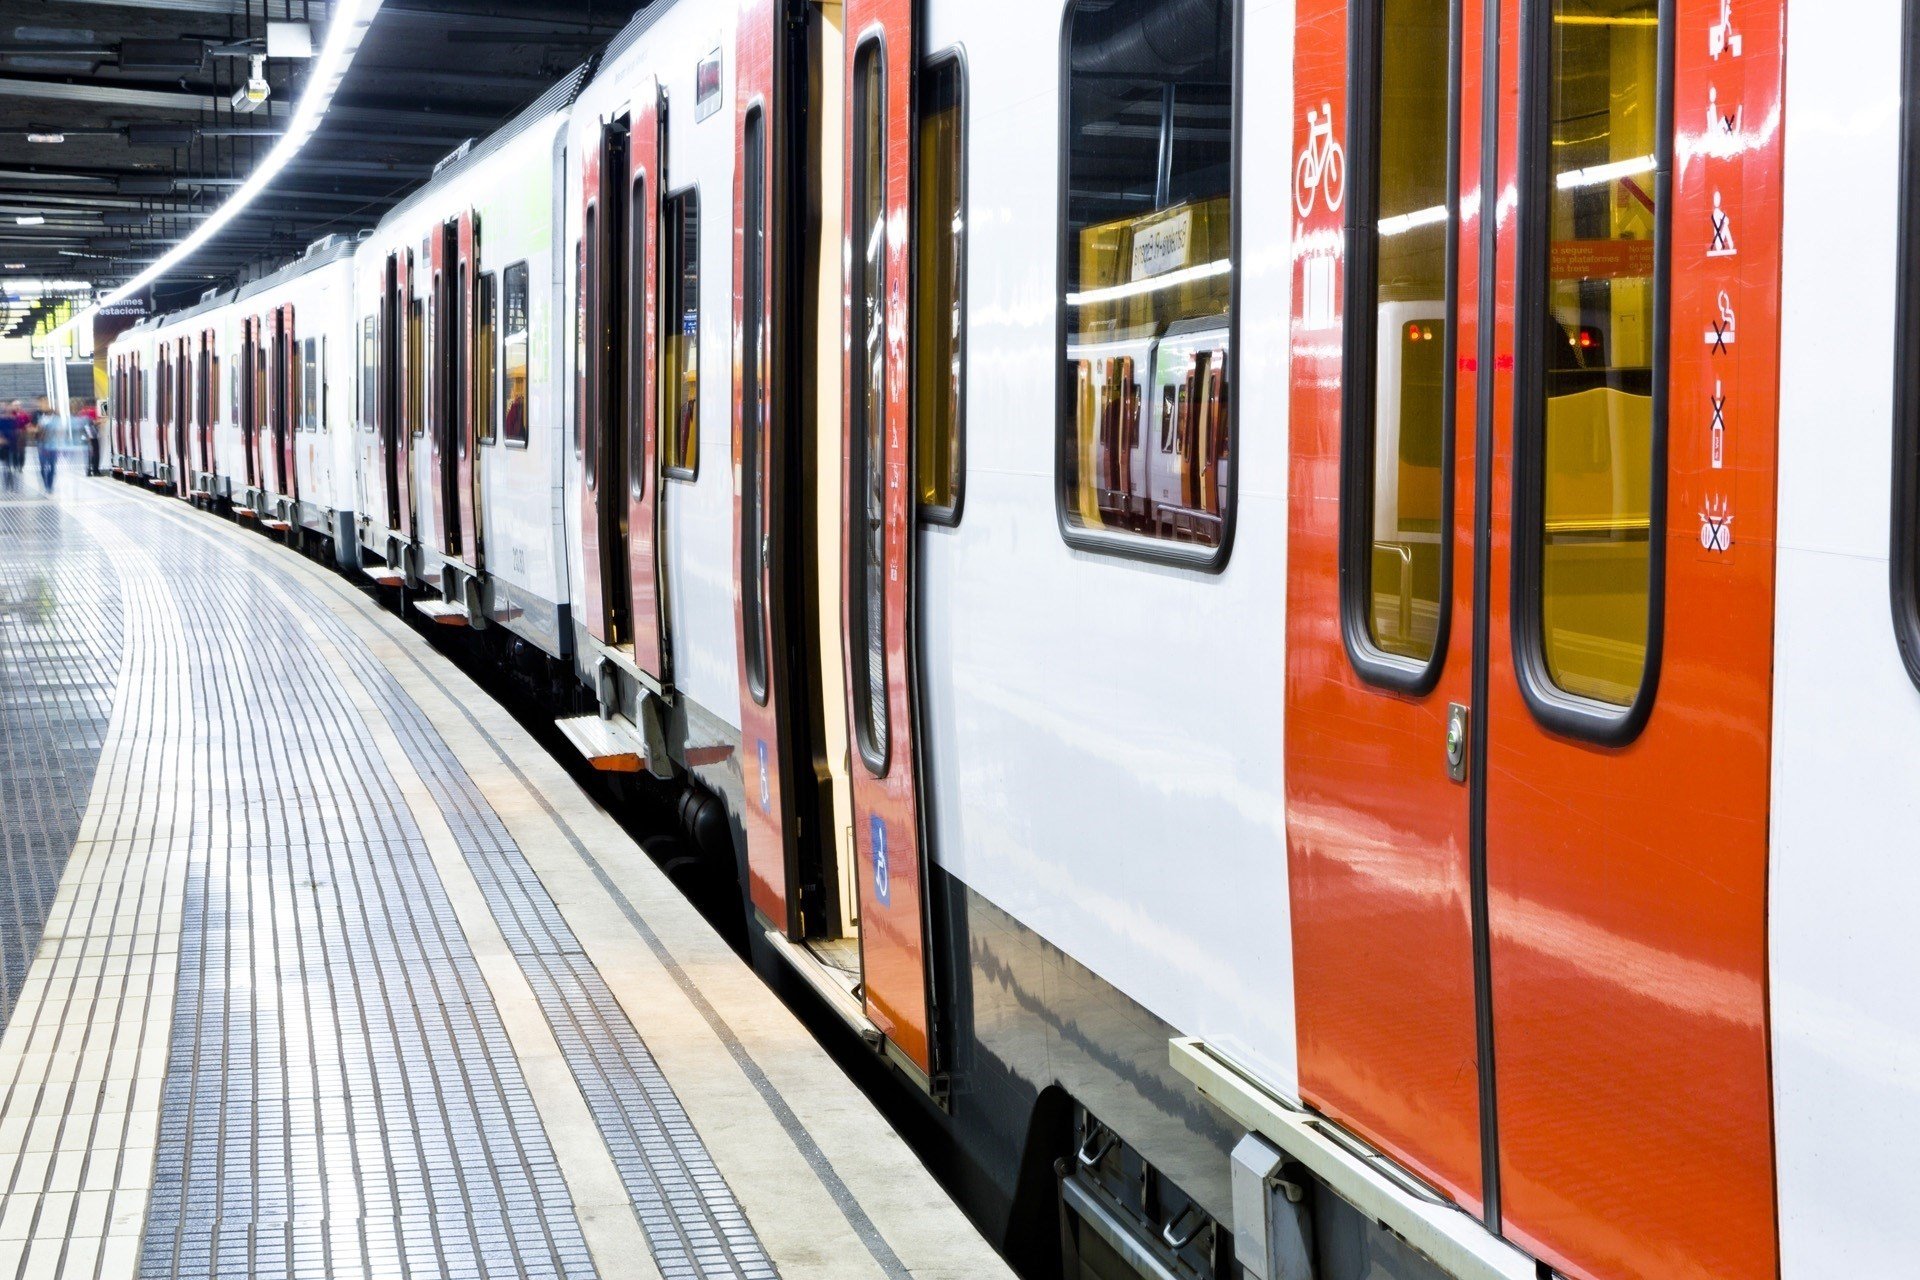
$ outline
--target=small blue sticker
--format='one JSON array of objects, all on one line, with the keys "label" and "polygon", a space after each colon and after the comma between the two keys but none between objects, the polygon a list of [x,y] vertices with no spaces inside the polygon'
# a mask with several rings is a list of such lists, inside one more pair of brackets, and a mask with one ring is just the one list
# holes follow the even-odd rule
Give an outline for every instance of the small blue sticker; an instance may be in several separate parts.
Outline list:
[{"label": "small blue sticker", "polygon": [[877,813],[870,818],[871,845],[873,861],[873,877],[876,899],[881,906],[890,906],[890,866],[885,823]]},{"label": "small blue sticker", "polygon": [[759,780],[759,802],[764,812],[770,812],[771,790],[768,764],[769,758],[768,746],[764,739],[758,739],[757,749]]}]

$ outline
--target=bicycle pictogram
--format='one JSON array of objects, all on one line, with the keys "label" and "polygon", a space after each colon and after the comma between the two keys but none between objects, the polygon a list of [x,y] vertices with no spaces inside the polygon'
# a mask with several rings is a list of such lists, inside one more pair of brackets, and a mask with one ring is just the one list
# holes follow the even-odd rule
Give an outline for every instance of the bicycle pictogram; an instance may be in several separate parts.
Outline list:
[{"label": "bicycle pictogram", "polygon": [[1296,204],[1301,217],[1310,216],[1323,190],[1328,212],[1338,212],[1344,200],[1345,159],[1344,148],[1333,139],[1333,112],[1329,102],[1323,102],[1321,110],[1307,112],[1308,140],[1296,164],[1295,177]]}]

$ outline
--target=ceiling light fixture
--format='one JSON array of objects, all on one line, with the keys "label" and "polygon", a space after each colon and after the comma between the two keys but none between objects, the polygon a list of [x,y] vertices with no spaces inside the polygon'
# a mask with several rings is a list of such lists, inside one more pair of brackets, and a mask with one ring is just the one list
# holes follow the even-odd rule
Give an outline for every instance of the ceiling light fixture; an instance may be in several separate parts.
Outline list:
[{"label": "ceiling light fixture", "polygon": [[164,275],[203,246],[261,194],[309,141],[327,110],[383,0],[340,0],[334,5],[323,45],[312,64],[305,89],[287,122],[285,133],[239,188],[194,231],[126,283],[106,293],[45,336],[50,344],[78,325],[90,321],[98,310],[116,304]]},{"label": "ceiling light fixture", "polygon": [[46,218],[42,215],[18,215],[15,220],[16,224],[20,226],[37,226],[45,224]]},{"label": "ceiling light fixture", "polygon": [[66,142],[65,133],[51,132],[29,132],[27,136],[28,143],[45,144],[57,144]]}]

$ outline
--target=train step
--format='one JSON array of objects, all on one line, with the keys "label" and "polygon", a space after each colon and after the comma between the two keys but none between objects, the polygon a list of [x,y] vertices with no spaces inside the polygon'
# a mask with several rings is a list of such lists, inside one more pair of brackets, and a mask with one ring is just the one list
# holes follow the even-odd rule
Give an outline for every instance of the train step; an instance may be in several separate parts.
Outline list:
[{"label": "train step", "polygon": [[469,626],[469,618],[464,605],[435,599],[418,599],[413,602],[414,608],[424,616],[439,624],[449,626]]},{"label": "train step", "polygon": [[636,773],[644,771],[648,763],[645,743],[639,730],[623,717],[607,719],[595,714],[562,719],[556,722],[561,732],[593,767],[603,772]]}]

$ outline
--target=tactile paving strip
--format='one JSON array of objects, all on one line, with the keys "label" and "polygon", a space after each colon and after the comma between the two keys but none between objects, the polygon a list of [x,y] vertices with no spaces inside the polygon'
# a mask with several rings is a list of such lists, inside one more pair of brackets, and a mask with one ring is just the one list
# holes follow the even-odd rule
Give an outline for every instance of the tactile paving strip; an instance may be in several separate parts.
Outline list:
[{"label": "tactile paving strip", "polygon": [[364,731],[337,673],[312,660],[307,635],[239,556],[181,536],[180,525],[131,499],[112,504],[126,553],[150,556],[170,590],[186,652],[173,668],[195,721],[191,805],[172,1035],[158,1118],[159,1144],[140,1266],[141,1277],[584,1276],[595,1274],[562,1177],[496,1010],[410,811]]},{"label": "tactile paving strip", "polygon": [[501,821],[437,731],[384,667],[360,672],[441,808],[511,951],[519,961],[595,1118],[637,1212],[664,1280],[706,1280],[717,1277],[769,1280],[778,1273],[647,1047]]},{"label": "tactile paving strip", "polygon": [[[778,1272],[649,1050],[500,819],[437,730],[385,667],[371,660],[354,668],[441,809],[512,954],[519,962],[612,1155],[664,1280],[771,1280]],[[293,577],[276,568],[266,570],[311,623],[347,654],[364,651],[361,642]]]},{"label": "tactile paving strip", "polygon": [[51,500],[37,497],[0,500],[0,1029],[10,1021],[80,827],[106,735],[121,643],[120,601],[111,565],[99,547]]}]

